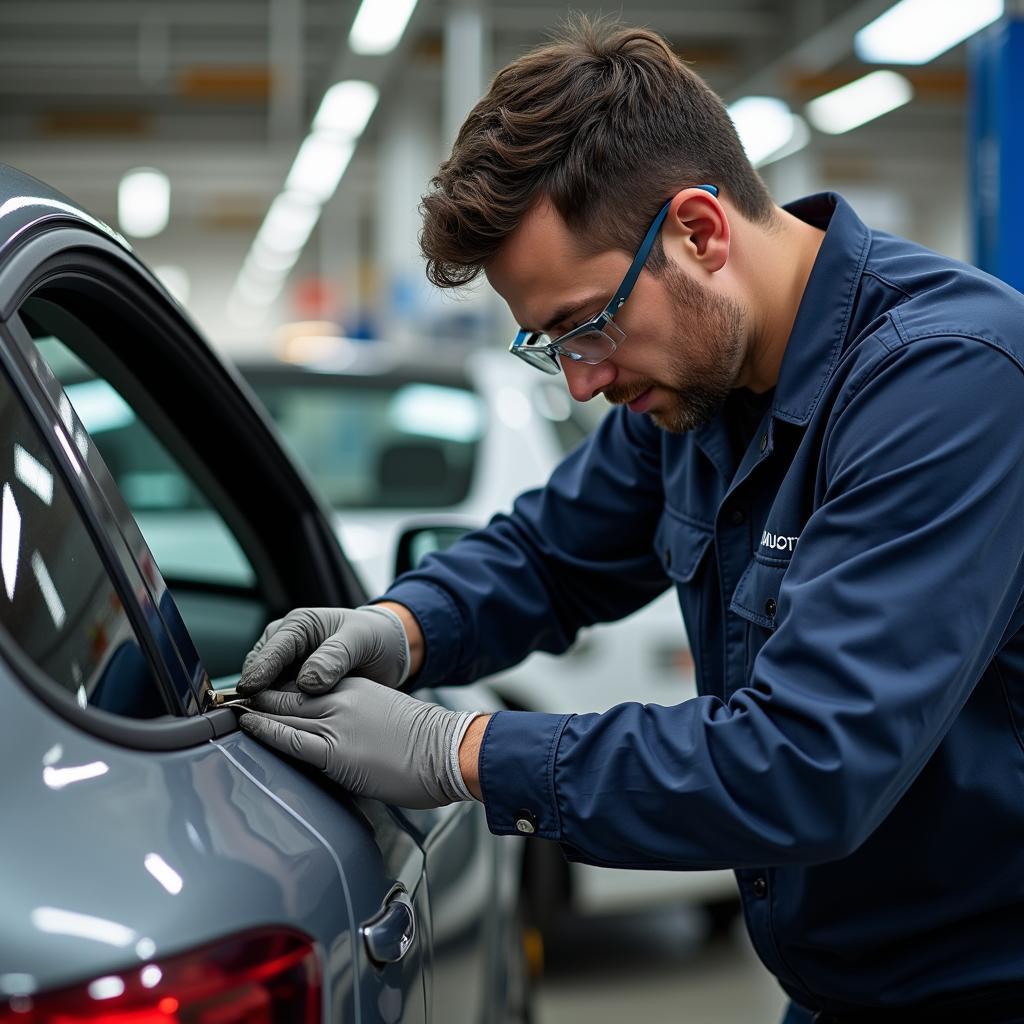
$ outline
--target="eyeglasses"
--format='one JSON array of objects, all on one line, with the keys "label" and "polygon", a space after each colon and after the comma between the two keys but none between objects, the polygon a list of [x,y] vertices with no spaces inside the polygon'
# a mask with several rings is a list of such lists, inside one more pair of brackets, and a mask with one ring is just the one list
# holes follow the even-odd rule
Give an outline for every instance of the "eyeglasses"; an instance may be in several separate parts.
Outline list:
[{"label": "eyeglasses", "polygon": [[[509,347],[509,351],[531,365],[549,374],[558,374],[560,370],[559,356],[593,365],[600,363],[613,354],[625,339],[625,332],[614,322],[614,318],[629,296],[654,244],[671,204],[670,199],[661,209],[650,226],[634,257],[626,274],[607,306],[593,318],[554,339],[544,333],[521,328]],[[715,185],[703,185],[695,186],[717,197],[718,189]]]}]

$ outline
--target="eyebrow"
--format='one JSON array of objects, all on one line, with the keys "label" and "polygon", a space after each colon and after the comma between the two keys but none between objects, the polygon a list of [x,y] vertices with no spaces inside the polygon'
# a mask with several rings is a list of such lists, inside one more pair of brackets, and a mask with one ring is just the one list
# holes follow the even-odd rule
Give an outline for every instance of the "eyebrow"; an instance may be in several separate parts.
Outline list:
[{"label": "eyebrow", "polygon": [[[593,305],[601,304],[603,299],[603,293],[599,293],[568,304],[558,310],[544,327],[540,329],[540,333],[547,333],[574,314]],[[533,329],[524,327],[524,329],[533,330]]]}]

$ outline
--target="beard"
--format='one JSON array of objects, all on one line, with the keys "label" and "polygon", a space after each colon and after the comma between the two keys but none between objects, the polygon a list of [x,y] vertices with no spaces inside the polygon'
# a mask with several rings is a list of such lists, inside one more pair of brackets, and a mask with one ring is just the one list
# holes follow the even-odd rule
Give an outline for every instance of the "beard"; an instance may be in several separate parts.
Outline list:
[{"label": "beard", "polygon": [[610,388],[605,393],[606,399],[614,404],[630,403],[653,386],[669,391],[669,402],[650,412],[652,422],[661,429],[680,434],[705,426],[720,411],[731,390],[735,389],[743,358],[743,309],[734,299],[714,294],[695,282],[670,262],[660,275],[671,298],[673,314],[680,325],[685,327],[685,334],[672,349],[665,379],[646,378],[621,389]]}]

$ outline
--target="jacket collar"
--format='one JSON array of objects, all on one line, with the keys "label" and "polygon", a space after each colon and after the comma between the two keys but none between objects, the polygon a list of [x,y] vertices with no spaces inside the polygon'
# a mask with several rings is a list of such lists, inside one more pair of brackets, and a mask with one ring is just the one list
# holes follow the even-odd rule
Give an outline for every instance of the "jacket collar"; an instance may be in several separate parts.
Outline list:
[{"label": "jacket collar", "polygon": [[[802,426],[807,424],[826,383],[836,367],[849,329],[851,315],[870,247],[871,233],[846,201],[836,193],[825,192],[800,199],[783,207],[791,214],[826,231],[811,272],[785,350],[766,428],[767,446],[760,452],[760,458],[771,454],[774,440],[773,418]],[[726,479],[732,479],[736,466],[722,413],[693,433],[693,440]],[[759,458],[748,449],[745,462]]]},{"label": "jacket collar", "polygon": [[827,192],[800,199],[783,207],[792,215],[826,232],[807,283],[783,357],[772,407],[773,417],[798,425],[806,425],[839,360],[850,324],[851,316],[871,243],[871,233],[847,202],[839,194]]}]

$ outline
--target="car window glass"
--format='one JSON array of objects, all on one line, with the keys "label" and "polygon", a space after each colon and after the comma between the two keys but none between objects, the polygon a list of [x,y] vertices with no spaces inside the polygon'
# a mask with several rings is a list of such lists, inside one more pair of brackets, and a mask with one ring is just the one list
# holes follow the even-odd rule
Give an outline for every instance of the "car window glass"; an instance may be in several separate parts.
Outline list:
[{"label": "car window glass", "polygon": [[56,286],[26,299],[18,313],[33,340],[43,382],[66,421],[75,413],[89,444],[91,470],[108,499],[126,542],[145,559],[152,557],[169,592],[159,598],[169,603],[164,617],[173,632],[191,675],[195,658],[215,681],[238,675],[243,659],[271,616],[269,590],[277,583],[265,560],[257,573],[252,549],[261,557],[256,536],[240,541],[248,524],[241,510],[232,506],[231,486],[222,486],[222,475],[210,471],[204,444],[184,435],[183,428],[201,421],[203,410],[195,408],[186,373],[179,386],[155,393],[146,363],[148,346],[166,343],[166,338],[147,337],[147,330],[160,330],[145,317],[136,318],[115,300]]},{"label": "car window glass", "polygon": [[348,379],[310,374],[305,378],[279,380],[250,374],[250,383],[278,425],[293,454],[304,463],[329,503],[338,509],[386,509],[447,507],[465,500],[469,491],[485,423],[483,404],[470,388],[428,382]]},{"label": "car window glass", "polygon": [[133,718],[152,718],[169,712],[118,594],[54,462],[7,378],[0,375],[0,590],[0,623],[13,643],[54,682],[75,696],[81,707],[91,706]]},{"label": "car window glass", "polygon": [[239,543],[216,510],[148,426],[110,383],[97,375],[61,339],[33,328],[36,347],[64,388],[69,400],[100,452],[125,501],[130,508],[162,572],[166,579],[248,586],[255,582],[255,574]]}]

